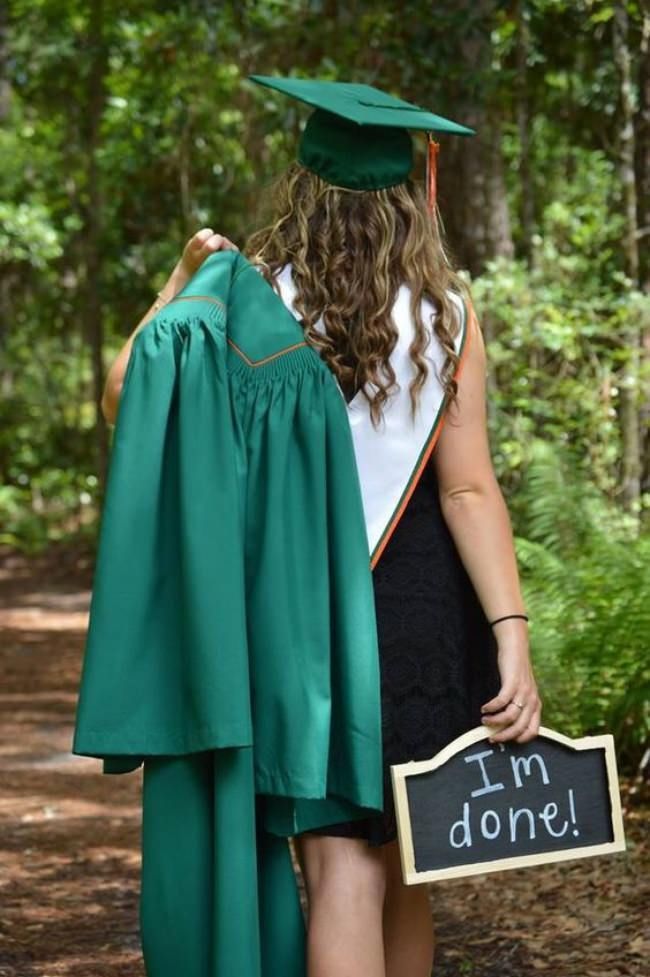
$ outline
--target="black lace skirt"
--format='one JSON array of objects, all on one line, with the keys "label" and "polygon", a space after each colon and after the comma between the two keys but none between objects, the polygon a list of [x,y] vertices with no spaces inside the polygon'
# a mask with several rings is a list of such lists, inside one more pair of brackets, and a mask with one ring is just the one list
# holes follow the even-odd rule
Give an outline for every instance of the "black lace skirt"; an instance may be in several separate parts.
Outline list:
[{"label": "black lace skirt", "polygon": [[431,461],[427,465],[373,572],[380,661],[384,768],[384,813],[370,818],[325,826],[306,833],[365,838],[372,845],[386,844],[398,837],[390,774],[390,764],[427,759],[458,736],[481,723],[481,705],[500,691],[496,652],[496,641],[442,514],[435,470]]}]

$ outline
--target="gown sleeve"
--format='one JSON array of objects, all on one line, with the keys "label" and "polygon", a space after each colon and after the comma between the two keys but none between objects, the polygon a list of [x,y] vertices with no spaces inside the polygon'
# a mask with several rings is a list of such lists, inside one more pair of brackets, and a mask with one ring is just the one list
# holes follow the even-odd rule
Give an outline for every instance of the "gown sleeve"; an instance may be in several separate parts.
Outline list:
[{"label": "gown sleeve", "polygon": [[135,336],[124,381],[115,427],[100,529],[72,752],[104,758],[104,772],[123,772],[137,768],[144,755],[183,754],[213,747],[252,744],[248,665],[243,577],[241,479],[234,450],[225,349],[225,308],[216,302],[199,307],[189,302],[166,307]]}]

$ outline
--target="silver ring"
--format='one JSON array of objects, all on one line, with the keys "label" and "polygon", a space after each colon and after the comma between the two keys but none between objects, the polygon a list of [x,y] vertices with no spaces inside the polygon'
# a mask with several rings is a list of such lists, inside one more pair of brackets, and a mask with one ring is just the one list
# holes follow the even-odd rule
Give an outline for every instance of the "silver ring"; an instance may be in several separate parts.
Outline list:
[{"label": "silver ring", "polygon": [[510,701],[518,707],[518,708],[523,709],[524,707],[523,705],[517,702],[514,699]]}]

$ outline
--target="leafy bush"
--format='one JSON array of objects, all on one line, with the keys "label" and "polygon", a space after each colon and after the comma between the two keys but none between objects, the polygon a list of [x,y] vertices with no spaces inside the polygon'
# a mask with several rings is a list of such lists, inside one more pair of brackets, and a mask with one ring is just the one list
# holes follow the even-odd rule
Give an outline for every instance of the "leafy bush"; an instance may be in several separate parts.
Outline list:
[{"label": "leafy bush", "polygon": [[526,604],[530,617],[531,648],[544,709],[542,722],[572,736],[609,732],[613,734],[620,765],[629,769],[635,768],[650,737],[650,571],[650,537],[638,534],[637,521],[614,506],[590,482],[576,474],[568,452],[536,440],[529,448],[530,459],[519,492],[520,509],[525,513],[516,536],[516,546]]}]

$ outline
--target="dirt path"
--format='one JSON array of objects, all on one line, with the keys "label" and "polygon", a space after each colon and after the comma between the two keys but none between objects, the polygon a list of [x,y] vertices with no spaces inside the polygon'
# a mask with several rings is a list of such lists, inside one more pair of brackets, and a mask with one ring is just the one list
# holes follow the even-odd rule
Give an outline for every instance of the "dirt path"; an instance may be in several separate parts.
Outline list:
[{"label": "dirt path", "polygon": [[[138,930],[139,845],[141,772],[121,777],[102,776],[99,762],[72,756],[69,751],[91,581],[90,561],[84,555],[64,553],[27,561],[0,552],[0,977],[144,977]],[[650,972],[650,847],[648,843],[649,797],[643,797],[638,783],[622,783],[627,851],[613,856],[578,860],[539,868],[511,870],[430,886],[438,949],[435,977],[522,977],[544,973],[557,977],[646,977]]]}]

